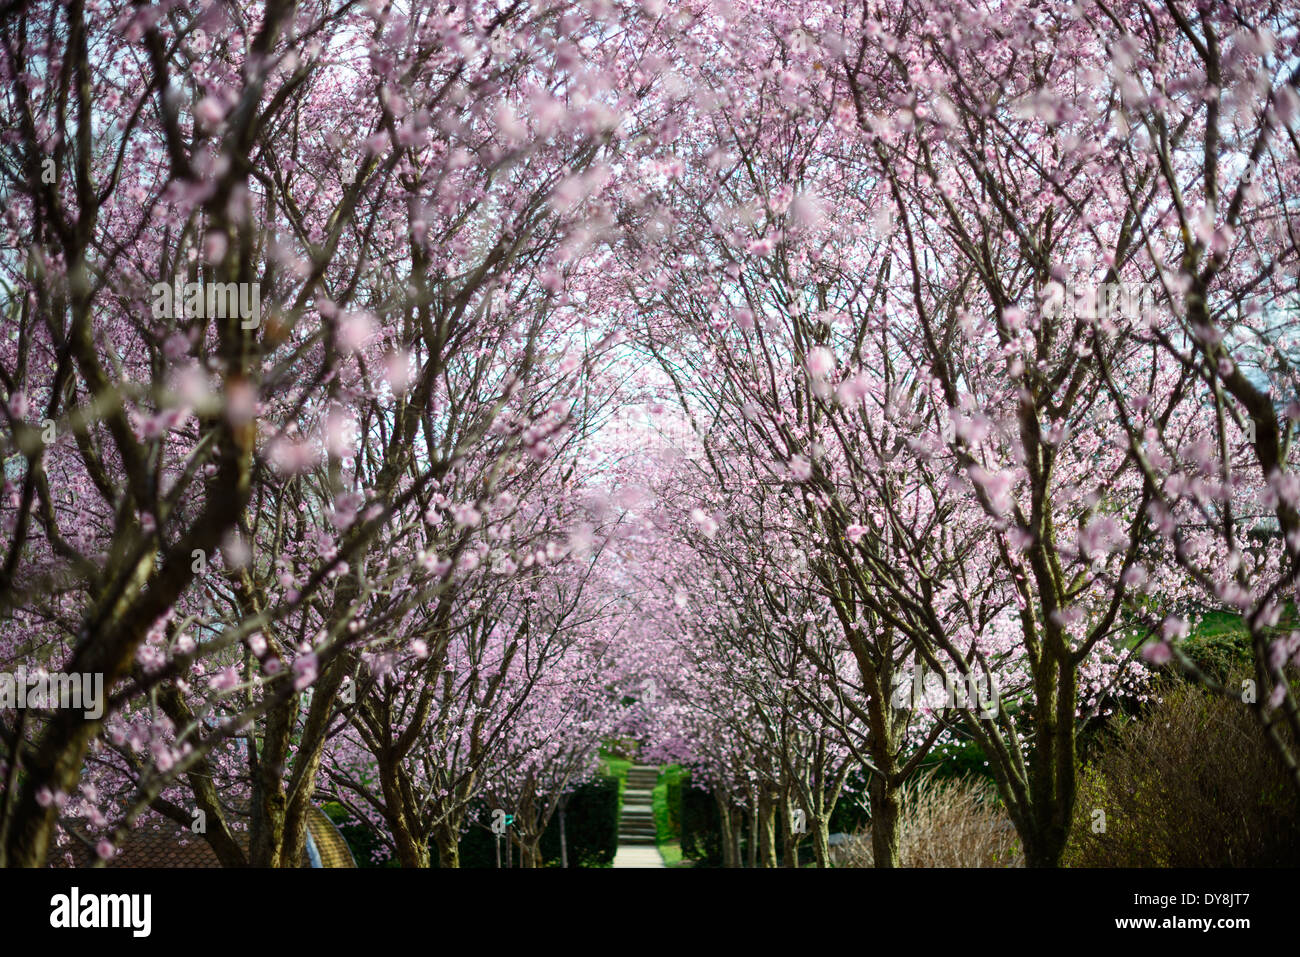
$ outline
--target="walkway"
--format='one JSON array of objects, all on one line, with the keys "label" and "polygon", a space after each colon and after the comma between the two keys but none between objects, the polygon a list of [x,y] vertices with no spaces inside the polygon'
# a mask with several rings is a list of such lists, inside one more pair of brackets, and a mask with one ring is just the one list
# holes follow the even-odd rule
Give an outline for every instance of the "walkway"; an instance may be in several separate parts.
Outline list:
[{"label": "walkway", "polygon": [[623,796],[623,806],[620,821],[618,846],[612,867],[666,867],[656,845],[656,830],[650,796],[658,778],[658,768],[651,766],[634,766],[629,768]]}]

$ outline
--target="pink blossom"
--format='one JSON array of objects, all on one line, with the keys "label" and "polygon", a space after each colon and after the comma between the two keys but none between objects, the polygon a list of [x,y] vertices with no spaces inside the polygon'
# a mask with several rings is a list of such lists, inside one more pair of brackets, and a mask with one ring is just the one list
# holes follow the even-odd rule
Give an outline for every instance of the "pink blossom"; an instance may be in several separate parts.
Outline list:
[{"label": "pink blossom", "polygon": [[1173,659],[1172,651],[1168,643],[1161,641],[1150,642],[1143,646],[1141,653],[1143,659],[1155,666],[1164,665]]},{"label": "pink blossom", "polygon": [[296,657],[291,667],[294,675],[294,689],[300,691],[312,684],[317,678],[318,659],[315,653],[309,653]]},{"label": "pink blossom", "polygon": [[224,119],[226,111],[219,100],[212,96],[205,96],[195,105],[194,112],[196,120],[204,127],[210,130],[220,125]]},{"label": "pink blossom", "polygon": [[700,531],[706,538],[713,538],[718,529],[718,523],[700,508],[697,507],[691,510],[690,516],[692,521]]},{"label": "pink blossom", "polygon": [[208,683],[210,688],[215,691],[222,692],[230,690],[236,687],[239,683],[239,676],[234,666],[229,666],[219,671]]},{"label": "pink blossom", "polygon": [[815,378],[827,378],[835,369],[835,359],[833,353],[827,348],[823,346],[817,346],[809,350],[805,363],[805,367],[810,375]]},{"label": "pink blossom", "polygon": [[1184,638],[1188,634],[1189,628],[1187,621],[1178,616],[1170,615],[1165,618],[1161,625],[1161,632],[1163,641],[1168,642]]},{"label": "pink blossom", "polygon": [[344,314],[338,321],[337,340],[338,349],[345,354],[351,354],[361,348],[376,333],[376,323],[373,315],[364,311],[352,311]]}]

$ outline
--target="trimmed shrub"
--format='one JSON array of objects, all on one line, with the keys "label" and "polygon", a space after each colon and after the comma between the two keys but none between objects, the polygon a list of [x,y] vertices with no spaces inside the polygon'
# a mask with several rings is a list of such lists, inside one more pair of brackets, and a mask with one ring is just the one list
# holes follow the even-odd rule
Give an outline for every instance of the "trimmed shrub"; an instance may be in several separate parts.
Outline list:
[{"label": "trimmed shrub", "polygon": [[1138,716],[1120,727],[1081,774],[1073,828],[1065,862],[1074,867],[1221,867],[1294,866],[1300,863],[1300,815],[1285,770],[1268,745],[1254,715],[1238,701],[1211,694],[1199,686],[1180,682]]}]

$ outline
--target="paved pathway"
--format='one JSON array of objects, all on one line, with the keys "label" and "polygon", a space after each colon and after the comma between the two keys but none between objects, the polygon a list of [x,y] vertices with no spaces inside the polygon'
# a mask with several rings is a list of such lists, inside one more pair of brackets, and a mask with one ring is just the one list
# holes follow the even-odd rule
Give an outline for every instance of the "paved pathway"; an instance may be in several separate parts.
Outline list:
[{"label": "paved pathway", "polygon": [[619,845],[611,867],[646,868],[644,867],[661,868],[666,866],[657,848],[653,847]]},{"label": "paved pathway", "polygon": [[656,845],[656,831],[651,803],[651,793],[658,777],[658,770],[655,766],[633,766],[629,769],[623,796],[623,806],[619,829],[619,841],[612,867],[665,867]]}]

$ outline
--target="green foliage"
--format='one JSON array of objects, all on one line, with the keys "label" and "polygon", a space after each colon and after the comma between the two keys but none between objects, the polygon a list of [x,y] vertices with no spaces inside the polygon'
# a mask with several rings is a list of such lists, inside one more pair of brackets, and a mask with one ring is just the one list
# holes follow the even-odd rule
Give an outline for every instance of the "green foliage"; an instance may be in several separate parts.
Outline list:
[{"label": "green foliage", "polygon": [[686,777],[686,773],[681,768],[677,768],[669,772],[666,782],[666,806],[669,832],[675,837],[679,838],[681,831],[681,795],[683,781]]},{"label": "green foliage", "polygon": [[629,765],[639,749],[639,742],[634,738],[609,738],[604,741],[601,749],[602,757],[610,757],[620,759],[628,759]]},{"label": "green foliage", "polygon": [[620,780],[625,780],[628,771],[632,764],[631,760],[611,754],[602,754],[601,758],[603,775]]}]

